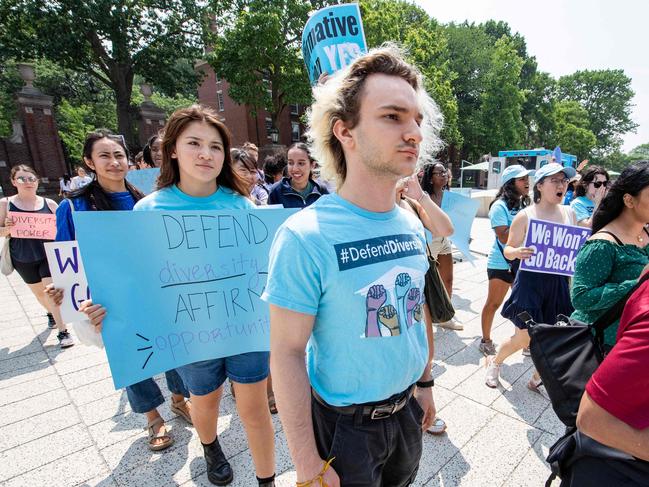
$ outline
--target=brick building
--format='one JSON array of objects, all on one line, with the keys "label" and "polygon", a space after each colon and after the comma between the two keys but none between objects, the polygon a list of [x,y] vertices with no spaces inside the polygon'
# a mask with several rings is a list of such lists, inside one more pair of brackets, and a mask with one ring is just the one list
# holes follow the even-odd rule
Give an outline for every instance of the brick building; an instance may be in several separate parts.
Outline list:
[{"label": "brick building", "polygon": [[25,85],[15,96],[15,100],[17,108],[17,119],[12,123],[13,133],[10,137],[0,139],[0,186],[4,195],[15,193],[15,188],[11,185],[10,172],[12,167],[21,164],[32,166],[42,178],[38,192],[49,194],[57,194],[59,187],[59,179],[66,171],[65,160],[55,118],[53,112],[53,98],[42,93],[32,84],[35,78],[33,66],[27,63],[23,63],[18,66]]},{"label": "brick building", "polygon": [[[206,74],[198,90],[199,103],[214,108],[223,118],[225,123],[232,133],[234,146],[240,145],[247,141],[255,143],[261,149],[260,160],[264,152],[273,151],[271,133],[271,114],[263,109],[259,111],[256,118],[252,118],[250,106],[240,105],[229,97],[229,84],[226,80],[218,78],[214,71],[208,63],[202,62],[196,66],[196,69]],[[280,120],[278,145],[289,146],[293,143],[301,141],[305,131],[305,127],[300,119],[306,109],[302,105],[290,105],[281,115]]]}]

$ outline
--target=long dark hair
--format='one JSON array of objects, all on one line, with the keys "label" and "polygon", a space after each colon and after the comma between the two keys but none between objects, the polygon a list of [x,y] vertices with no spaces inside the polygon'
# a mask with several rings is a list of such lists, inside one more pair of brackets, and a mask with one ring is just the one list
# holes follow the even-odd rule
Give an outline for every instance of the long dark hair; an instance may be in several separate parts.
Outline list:
[{"label": "long dark hair", "polygon": [[170,116],[163,131],[162,146],[162,162],[160,168],[160,175],[157,181],[157,189],[168,187],[178,183],[180,179],[180,172],[177,158],[172,157],[177,140],[184,130],[193,122],[203,122],[215,128],[219,133],[223,142],[224,158],[222,169],[216,179],[217,185],[228,188],[247,198],[247,184],[233,171],[230,152],[231,138],[229,130],[219,119],[217,112],[210,108],[200,105],[193,105],[189,107],[177,110]]},{"label": "long dark hair", "polygon": [[306,154],[310,164],[309,169],[309,174],[308,178],[311,180],[313,176],[313,170],[311,166],[316,160],[312,157],[310,147],[306,144],[302,142],[298,142],[293,144],[286,150],[286,158],[288,161],[288,153],[290,150],[297,149],[302,151]]},{"label": "long dark hair", "polygon": [[161,138],[159,134],[155,134],[149,138],[147,142],[142,151],[143,160],[151,169],[156,167],[152,157],[151,150],[152,145],[159,139]]},{"label": "long dark hair", "polygon": [[[92,210],[104,211],[119,210],[113,207],[107,192],[104,190],[95,177],[91,183],[69,194],[69,198],[82,198],[87,199]],[[125,152],[127,160],[129,157],[129,151],[122,136],[113,134],[110,130],[100,129],[87,135],[84,143],[83,154],[84,159],[92,160],[92,151],[95,143],[104,138],[117,142],[122,147]],[[125,179],[124,182],[127,190],[136,202],[145,196],[139,190]],[[86,164],[87,169],[91,172],[95,171]]]},{"label": "long dark hair", "polygon": [[270,185],[275,184],[275,180],[274,179],[277,174],[284,174],[285,169],[287,166],[287,160],[286,156],[283,152],[279,152],[274,155],[270,155],[265,157],[263,164],[264,178],[266,183]]},{"label": "long dark hair", "polygon": [[606,177],[606,181],[609,181],[610,179],[608,172],[600,166],[593,165],[595,166],[590,166],[583,172],[580,180],[577,184],[575,190],[575,197],[585,196],[587,191],[588,185],[595,180],[596,175],[600,174]]},{"label": "long dark hair", "polygon": [[624,200],[624,195],[628,194],[635,197],[644,189],[649,186],[649,161],[639,161],[626,167],[621,173],[599,205],[593,216],[592,225],[592,234],[596,233],[620,215],[625,207]]},{"label": "long dark hair", "polygon": [[512,178],[500,187],[493,201],[490,203],[489,208],[499,199],[503,200],[509,210],[526,208],[525,207],[530,205],[531,201],[529,195],[521,196],[518,192],[515,185],[516,178]]},{"label": "long dark hair", "polygon": [[436,167],[440,167],[446,173],[447,169],[441,162],[436,162],[425,166],[421,183],[422,190],[429,194],[433,194],[434,188],[432,181],[433,175],[432,173],[434,172]]}]

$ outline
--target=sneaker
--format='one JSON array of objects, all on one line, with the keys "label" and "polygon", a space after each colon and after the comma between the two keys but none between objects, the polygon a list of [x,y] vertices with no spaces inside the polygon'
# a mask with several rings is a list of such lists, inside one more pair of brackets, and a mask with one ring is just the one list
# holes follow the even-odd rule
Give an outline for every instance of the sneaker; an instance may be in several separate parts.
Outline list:
[{"label": "sneaker", "polygon": [[479,345],[479,350],[486,356],[491,356],[496,355],[496,349],[495,345],[492,340],[490,340],[484,341],[482,339]]},{"label": "sneaker", "polygon": [[527,347],[522,350],[523,357],[524,356],[531,356],[531,353],[529,347]]},{"label": "sneaker", "polygon": [[459,331],[464,329],[463,325],[457,321],[456,322],[455,318],[451,318],[450,320],[438,324],[439,327],[448,329],[453,330],[457,330]]},{"label": "sneaker", "polygon": [[49,329],[53,329],[56,328],[56,323],[54,318],[52,314],[51,313],[47,313],[48,322],[47,325]]},{"label": "sneaker", "polygon": [[436,417],[433,423],[426,431],[431,434],[435,435],[439,435],[443,434],[447,427],[446,423],[440,418]]},{"label": "sneaker", "polygon": [[71,336],[67,330],[58,333],[57,337],[59,341],[59,344],[62,349],[67,348],[68,348],[74,345],[74,341]]},{"label": "sneaker", "polygon": [[500,371],[503,364],[497,364],[493,358],[489,357],[487,364],[487,370],[486,374],[485,383],[488,387],[492,388],[496,388],[500,385],[499,381]]}]

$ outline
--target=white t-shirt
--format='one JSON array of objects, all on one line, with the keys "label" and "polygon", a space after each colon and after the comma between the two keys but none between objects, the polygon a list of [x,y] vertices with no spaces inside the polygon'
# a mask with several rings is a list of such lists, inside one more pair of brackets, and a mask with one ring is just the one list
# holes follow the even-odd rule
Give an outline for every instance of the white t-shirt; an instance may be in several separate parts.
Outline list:
[{"label": "white t-shirt", "polygon": [[70,185],[70,190],[73,191],[80,189],[89,184],[92,180],[93,179],[89,176],[79,177],[81,176],[76,176],[72,178]]}]

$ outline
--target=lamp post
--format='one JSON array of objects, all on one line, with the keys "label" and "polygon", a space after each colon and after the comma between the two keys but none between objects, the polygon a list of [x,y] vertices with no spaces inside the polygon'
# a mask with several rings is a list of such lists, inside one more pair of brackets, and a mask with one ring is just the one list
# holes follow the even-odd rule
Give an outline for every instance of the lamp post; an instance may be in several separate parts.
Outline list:
[{"label": "lamp post", "polygon": [[276,128],[272,128],[269,132],[270,138],[271,136],[271,141],[273,145],[277,145],[279,141],[279,132]]}]

